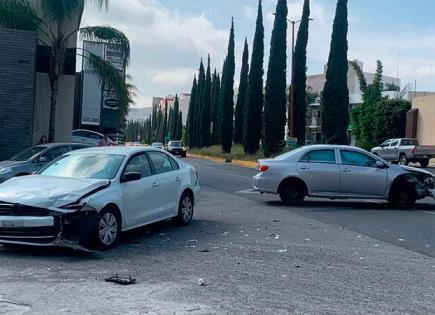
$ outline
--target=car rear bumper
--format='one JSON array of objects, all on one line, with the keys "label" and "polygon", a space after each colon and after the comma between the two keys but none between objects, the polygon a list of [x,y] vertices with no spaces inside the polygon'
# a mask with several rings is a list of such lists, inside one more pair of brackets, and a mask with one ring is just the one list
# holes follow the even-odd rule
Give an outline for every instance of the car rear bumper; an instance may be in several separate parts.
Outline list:
[{"label": "car rear bumper", "polygon": [[184,157],[186,156],[186,151],[185,151],[181,149],[171,149],[173,150],[168,150],[168,152],[175,156],[179,156]]},{"label": "car rear bumper", "polygon": [[273,177],[269,176],[267,176],[263,173],[259,173],[253,177],[253,183],[252,181],[253,190],[258,192],[265,193],[273,194],[277,194],[278,190],[278,188],[277,179]]}]

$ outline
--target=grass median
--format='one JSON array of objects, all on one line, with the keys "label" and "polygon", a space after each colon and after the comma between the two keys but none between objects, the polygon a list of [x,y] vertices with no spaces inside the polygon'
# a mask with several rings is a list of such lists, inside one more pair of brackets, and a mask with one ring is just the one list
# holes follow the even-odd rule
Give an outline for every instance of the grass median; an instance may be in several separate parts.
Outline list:
[{"label": "grass median", "polygon": [[260,151],[254,155],[245,154],[243,146],[239,145],[233,145],[231,152],[226,154],[222,152],[222,147],[216,145],[205,148],[197,149],[190,149],[188,153],[219,158],[221,158],[229,162],[236,160],[255,162],[259,159],[265,158],[262,151]]}]

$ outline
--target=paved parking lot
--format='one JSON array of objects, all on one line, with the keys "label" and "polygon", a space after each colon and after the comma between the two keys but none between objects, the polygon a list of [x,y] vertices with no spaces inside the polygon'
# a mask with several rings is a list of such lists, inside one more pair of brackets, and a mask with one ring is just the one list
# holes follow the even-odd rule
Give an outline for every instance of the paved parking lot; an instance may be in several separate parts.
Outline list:
[{"label": "paved parking lot", "polygon": [[[375,314],[433,314],[435,310],[435,290],[433,282],[435,275],[435,240],[433,233],[435,226],[435,205],[430,199],[420,202],[416,211],[396,211],[385,204],[361,201],[356,203],[311,200],[296,208],[282,206],[276,197],[250,193],[250,180],[253,170],[196,160],[186,160],[197,167],[201,177],[202,193],[192,225],[182,228],[173,227],[168,221],[127,233],[118,247],[108,252],[87,254],[65,249],[16,249],[0,248],[0,312],[57,314],[61,313],[204,314],[317,314],[321,313],[340,314],[370,313]],[[137,285],[121,286],[105,282],[104,278],[118,273],[129,274],[138,279]],[[206,286],[198,285],[201,278]]]}]

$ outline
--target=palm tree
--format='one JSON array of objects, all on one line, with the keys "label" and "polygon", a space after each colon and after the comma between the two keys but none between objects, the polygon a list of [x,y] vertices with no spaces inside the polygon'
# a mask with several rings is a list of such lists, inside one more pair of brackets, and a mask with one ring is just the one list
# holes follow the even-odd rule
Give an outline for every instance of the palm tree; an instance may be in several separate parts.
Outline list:
[{"label": "palm tree", "polygon": [[[50,56],[49,78],[51,87],[49,137],[50,142],[55,141],[55,127],[56,111],[59,87],[62,77],[64,64],[67,57],[76,53],[68,48],[68,43],[73,36],[79,33],[83,39],[116,45],[124,57],[123,62],[126,67],[130,58],[130,42],[124,33],[109,26],[89,26],[75,29],[68,33],[65,32],[65,25],[70,25],[74,22],[79,26],[83,12],[85,1],[93,2],[101,9],[107,9],[109,0],[39,0],[41,5],[38,11],[26,0],[0,0],[0,27],[33,31],[37,32],[39,42],[48,47]],[[124,74],[119,73],[117,69],[100,57],[77,46],[77,55],[87,59],[88,63],[99,77],[101,82],[108,86],[117,93],[120,102],[119,106],[121,114],[125,115],[132,100],[130,84],[126,84]]]}]

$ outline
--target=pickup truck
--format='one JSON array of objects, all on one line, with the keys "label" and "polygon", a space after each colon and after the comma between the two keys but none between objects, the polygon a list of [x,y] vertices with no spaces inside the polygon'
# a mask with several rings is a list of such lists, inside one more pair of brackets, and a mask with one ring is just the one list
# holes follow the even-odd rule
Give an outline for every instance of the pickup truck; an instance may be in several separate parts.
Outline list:
[{"label": "pickup truck", "polygon": [[383,143],[378,147],[373,148],[371,151],[373,154],[377,155],[390,162],[397,163],[404,165],[408,165],[409,162],[415,163],[419,163],[425,169],[429,164],[430,159],[435,158],[435,146],[426,146],[420,145],[416,139],[404,138],[400,138],[398,139],[392,139],[388,140]]}]

